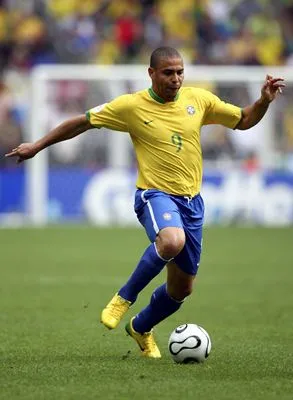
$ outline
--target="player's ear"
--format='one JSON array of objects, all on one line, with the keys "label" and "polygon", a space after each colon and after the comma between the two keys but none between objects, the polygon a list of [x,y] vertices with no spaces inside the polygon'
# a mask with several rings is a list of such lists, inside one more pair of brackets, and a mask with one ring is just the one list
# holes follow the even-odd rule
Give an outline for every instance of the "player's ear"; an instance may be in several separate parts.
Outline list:
[{"label": "player's ear", "polygon": [[152,79],[152,77],[154,73],[154,68],[150,67],[148,69],[148,73],[151,79]]}]

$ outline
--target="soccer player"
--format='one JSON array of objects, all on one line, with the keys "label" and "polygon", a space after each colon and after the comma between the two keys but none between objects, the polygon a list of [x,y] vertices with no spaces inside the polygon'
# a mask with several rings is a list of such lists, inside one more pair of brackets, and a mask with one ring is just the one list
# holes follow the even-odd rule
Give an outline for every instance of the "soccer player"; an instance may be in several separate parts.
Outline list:
[{"label": "soccer player", "polygon": [[17,157],[17,163],[35,156],[40,151],[55,143],[72,138],[90,129],[105,127],[115,130],[129,132],[135,150],[138,166],[137,190],[135,196],[135,209],[138,219],[145,229],[151,243],[146,249],[129,279],[114,296],[101,313],[101,322],[109,329],[116,328],[139,294],[154,277],[167,265],[167,282],[154,290],[148,305],[127,323],[126,331],[138,344],[143,355],[154,358],[160,358],[161,354],[153,335],[153,327],[179,309],[187,296],[191,294],[200,261],[204,210],[204,204],[200,192],[202,177],[202,158],[200,140],[200,131],[202,126],[208,124],[220,124],[233,129],[246,130],[258,123],[265,114],[270,104],[285,85],[282,78],[277,78],[267,75],[261,90],[260,98],[253,104],[242,109],[237,106],[225,103],[209,91],[192,87],[183,87],[184,69],[182,57],[175,48],[161,47],[152,52],[148,72],[152,82],[152,87],[132,94],[125,94],[105,104],[92,108],[84,115],[78,116],[64,122],[35,143],[22,143],[5,156],[10,157]]}]

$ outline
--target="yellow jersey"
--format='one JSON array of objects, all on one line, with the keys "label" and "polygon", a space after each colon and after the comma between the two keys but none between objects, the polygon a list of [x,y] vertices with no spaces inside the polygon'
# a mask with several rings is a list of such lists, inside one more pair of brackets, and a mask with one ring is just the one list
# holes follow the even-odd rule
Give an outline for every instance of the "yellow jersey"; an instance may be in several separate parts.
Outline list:
[{"label": "yellow jersey", "polygon": [[86,114],[91,126],[98,128],[104,127],[114,130],[128,132],[133,143],[138,165],[137,187],[143,189],[157,189],[170,194],[178,195],[193,196],[200,192],[202,177],[202,154],[200,140],[200,130],[203,125],[212,124],[221,124],[229,128],[235,128],[241,118],[241,108],[224,102],[207,90],[190,87],[182,87],[173,102],[166,102],[155,93],[152,88],[120,96],[108,103],[90,109]]}]

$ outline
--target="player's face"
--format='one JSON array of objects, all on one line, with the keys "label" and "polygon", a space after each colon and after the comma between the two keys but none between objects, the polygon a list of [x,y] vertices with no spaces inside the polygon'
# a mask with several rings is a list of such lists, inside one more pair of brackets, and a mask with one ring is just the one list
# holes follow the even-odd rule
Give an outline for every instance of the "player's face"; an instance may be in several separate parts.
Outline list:
[{"label": "player's face", "polygon": [[154,68],[149,67],[149,74],[152,80],[152,87],[156,94],[166,101],[173,101],[175,97],[183,82],[184,77],[184,73],[183,60],[180,58],[168,58],[164,57],[164,58],[159,59],[158,65]]}]

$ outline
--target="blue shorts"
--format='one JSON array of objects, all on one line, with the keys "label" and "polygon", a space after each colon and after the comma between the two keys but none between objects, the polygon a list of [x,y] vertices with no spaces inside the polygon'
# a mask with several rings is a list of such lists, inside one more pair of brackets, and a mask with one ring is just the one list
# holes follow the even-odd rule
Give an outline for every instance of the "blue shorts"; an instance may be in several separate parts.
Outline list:
[{"label": "blue shorts", "polygon": [[151,242],[155,242],[156,237],[161,229],[168,227],[176,227],[181,228],[185,231],[186,241],[185,245],[182,251],[173,259],[179,268],[185,272],[192,275],[196,275],[199,265],[202,246],[202,232],[204,213],[204,205],[202,197],[199,194],[192,198],[185,196],[178,196],[172,195],[153,189],[144,190],[138,189],[135,195],[135,203],[134,208],[138,219],[145,229],[148,236]]}]

